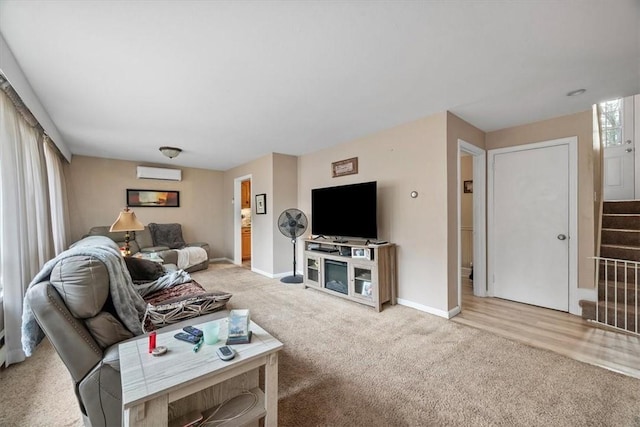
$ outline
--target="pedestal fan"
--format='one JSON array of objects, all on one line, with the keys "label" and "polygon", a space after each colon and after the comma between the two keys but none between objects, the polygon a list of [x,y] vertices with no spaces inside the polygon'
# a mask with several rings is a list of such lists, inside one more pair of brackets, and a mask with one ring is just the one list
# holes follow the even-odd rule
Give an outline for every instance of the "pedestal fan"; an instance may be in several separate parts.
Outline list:
[{"label": "pedestal fan", "polygon": [[287,283],[302,283],[304,277],[296,275],[296,244],[297,238],[305,232],[307,228],[308,222],[307,218],[303,212],[295,208],[289,208],[281,213],[278,219],[278,227],[281,233],[287,237],[290,238],[293,245],[293,275],[282,278],[280,282]]}]

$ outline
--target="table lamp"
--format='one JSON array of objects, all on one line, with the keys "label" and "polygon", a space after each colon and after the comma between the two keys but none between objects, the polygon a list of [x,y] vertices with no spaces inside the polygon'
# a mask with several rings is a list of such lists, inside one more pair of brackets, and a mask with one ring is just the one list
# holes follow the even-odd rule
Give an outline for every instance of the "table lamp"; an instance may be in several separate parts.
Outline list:
[{"label": "table lamp", "polygon": [[136,217],[134,212],[127,207],[122,211],[121,211],[116,221],[111,225],[110,230],[112,232],[118,232],[125,231],[125,251],[124,255],[129,257],[130,253],[130,249],[129,244],[130,236],[129,231],[139,231],[144,230],[144,226]]}]

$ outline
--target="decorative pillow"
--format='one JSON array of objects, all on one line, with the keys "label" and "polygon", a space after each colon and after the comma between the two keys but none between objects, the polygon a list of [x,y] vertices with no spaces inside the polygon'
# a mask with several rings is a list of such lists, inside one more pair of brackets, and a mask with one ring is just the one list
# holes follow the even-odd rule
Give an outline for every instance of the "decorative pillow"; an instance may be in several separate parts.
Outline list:
[{"label": "decorative pillow", "polygon": [[133,281],[152,281],[156,280],[165,274],[164,268],[160,263],[152,261],[129,256],[124,258],[126,264]]},{"label": "decorative pillow", "polygon": [[112,315],[106,312],[101,312],[94,317],[85,320],[85,324],[98,344],[103,348],[106,348],[114,344],[133,337],[133,334],[129,331]]}]

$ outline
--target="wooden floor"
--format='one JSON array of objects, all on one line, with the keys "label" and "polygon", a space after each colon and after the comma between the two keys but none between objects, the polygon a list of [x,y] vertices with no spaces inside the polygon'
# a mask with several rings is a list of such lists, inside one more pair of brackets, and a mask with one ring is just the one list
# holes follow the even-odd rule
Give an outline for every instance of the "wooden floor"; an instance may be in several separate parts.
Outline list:
[{"label": "wooden floor", "polygon": [[482,298],[473,296],[471,281],[465,279],[463,285],[462,312],[451,320],[487,331],[535,347],[546,349],[580,361],[592,364],[640,379],[640,337],[598,328],[578,316],[562,312],[495,298]]}]

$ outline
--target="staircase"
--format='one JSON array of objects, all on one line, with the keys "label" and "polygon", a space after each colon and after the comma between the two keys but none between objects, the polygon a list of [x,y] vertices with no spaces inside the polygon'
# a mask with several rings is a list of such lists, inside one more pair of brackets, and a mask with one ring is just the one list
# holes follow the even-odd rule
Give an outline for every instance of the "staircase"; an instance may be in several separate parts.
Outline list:
[{"label": "staircase", "polygon": [[580,300],[583,318],[638,334],[640,333],[640,312],[639,308],[640,290],[640,200],[633,201],[616,201],[604,202],[603,208],[600,256],[596,258],[598,275],[598,302]]}]

